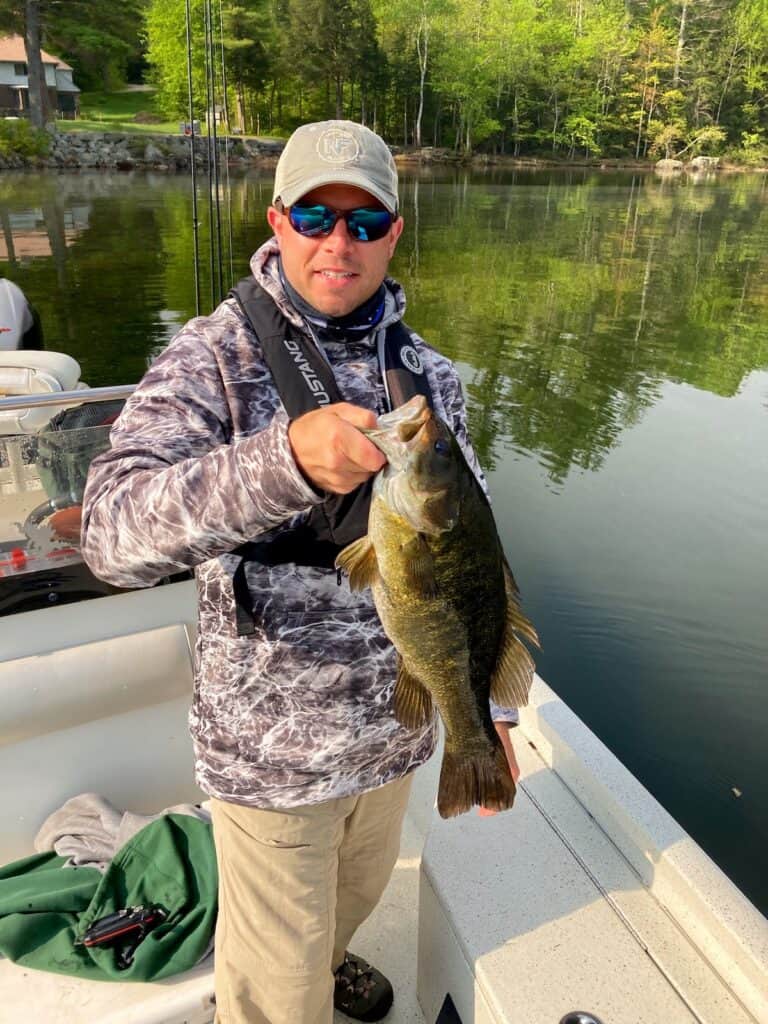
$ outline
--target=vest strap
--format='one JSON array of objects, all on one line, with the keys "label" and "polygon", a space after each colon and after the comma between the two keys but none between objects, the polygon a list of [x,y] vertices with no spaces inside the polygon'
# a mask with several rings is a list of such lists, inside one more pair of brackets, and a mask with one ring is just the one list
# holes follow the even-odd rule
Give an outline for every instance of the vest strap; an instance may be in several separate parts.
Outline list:
[{"label": "vest strap", "polygon": [[316,346],[310,343],[301,331],[284,316],[270,296],[253,277],[244,279],[229,293],[238,303],[243,314],[259,340],[264,359],[269,368],[286,411],[291,419],[323,406],[343,400],[331,368]]},{"label": "vest strap", "polygon": [[[320,505],[313,508],[304,522],[296,527],[280,531],[271,540],[247,542],[233,552],[241,557],[233,578],[233,589],[237,612],[238,636],[251,635],[255,632],[255,619],[246,576],[246,563],[253,560],[265,566],[289,563],[331,569],[340,550],[366,533],[372,486],[370,479],[348,495],[331,495]],[[284,316],[268,293],[251,276],[241,280],[229,294],[234,299],[257,338],[281,400],[290,420],[329,404],[343,401],[331,367],[317,347]],[[422,394],[432,405],[432,395],[424,369],[405,325],[398,321],[378,333],[378,353],[390,407],[395,409],[416,394]]]}]

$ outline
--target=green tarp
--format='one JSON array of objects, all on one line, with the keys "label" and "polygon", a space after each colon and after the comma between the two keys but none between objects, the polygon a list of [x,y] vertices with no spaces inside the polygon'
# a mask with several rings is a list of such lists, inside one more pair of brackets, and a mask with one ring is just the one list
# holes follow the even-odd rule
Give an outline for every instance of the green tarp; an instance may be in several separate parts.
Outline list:
[{"label": "green tarp", "polygon": [[[211,825],[190,816],[169,814],[147,825],[118,851],[104,874],[92,867],[64,867],[65,859],[52,852],[38,854],[0,868],[0,953],[26,967],[106,981],[148,981],[161,979],[192,968],[211,946],[217,907],[217,870]],[[78,946],[74,942],[94,921],[128,906],[160,904],[169,917],[147,935],[137,948],[131,966],[119,970],[116,949]]]}]

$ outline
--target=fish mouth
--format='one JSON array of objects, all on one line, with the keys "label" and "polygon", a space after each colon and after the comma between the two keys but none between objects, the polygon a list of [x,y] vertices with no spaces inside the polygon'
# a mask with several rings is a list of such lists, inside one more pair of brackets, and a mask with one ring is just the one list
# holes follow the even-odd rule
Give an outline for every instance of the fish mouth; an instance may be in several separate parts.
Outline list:
[{"label": "fish mouth", "polygon": [[403,468],[410,444],[418,435],[431,418],[431,411],[424,396],[418,394],[393,411],[379,416],[376,428],[362,430],[365,436],[380,449],[394,468]]}]

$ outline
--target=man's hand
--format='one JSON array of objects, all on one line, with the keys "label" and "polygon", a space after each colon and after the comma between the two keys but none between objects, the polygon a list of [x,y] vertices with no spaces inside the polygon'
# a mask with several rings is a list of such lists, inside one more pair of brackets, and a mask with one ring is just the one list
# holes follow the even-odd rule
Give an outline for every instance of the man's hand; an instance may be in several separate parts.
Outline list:
[{"label": "man's hand", "polygon": [[[504,748],[507,759],[514,782],[517,784],[520,774],[520,769],[518,765],[512,742],[511,735],[514,726],[510,722],[495,722],[494,725]],[[499,812],[483,807],[478,807],[478,814],[483,817],[492,816]]]},{"label": "man's hand", "polygon": [[341,494],[349,493],[380,469],[386,462],[385,456],[356,428],[375,428],[377,416],[369,410],[342,401],[305,414],[289,424],[288,436],[296,462],[307,479],[319,489]]}]

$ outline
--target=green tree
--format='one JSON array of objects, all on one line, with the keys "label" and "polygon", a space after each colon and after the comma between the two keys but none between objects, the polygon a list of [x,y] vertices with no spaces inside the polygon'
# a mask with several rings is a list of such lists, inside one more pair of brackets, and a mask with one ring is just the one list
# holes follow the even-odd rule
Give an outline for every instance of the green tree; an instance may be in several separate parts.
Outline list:
[{"label": "green tree", "polygon": [[142,47],[140,36],[143,13],[148,0],[123,0],[119,3],[106,5],[100,0],[70,0],[66,3],[53,3],[49,0],[51,13],[47,20],[44,39],[47,45],[73,65],[76,70],[78,83],[83,88],[114,89],[125,81],[127,63],[140,57]]},{"label": "green tree", "polygon": [[633,92],[637,94],[638,105],[635,111],[637,122],[635,150],[636,157],[646,153],[653,134],[651,127],[654,118],[660,119],[660,98],[666,76],[674,66],[676,51],[676,43],[672,32],[663,24],[661,8],[652,11],[647,28],[640,38],[635,58],[633,62],[634,76]]},{"label": "green tree", "polygon": [[428,86],[428,77],[432,64],[436,37],[449,5],[449,0],[379,0],[374,6],[373,13],[378,19],[383,38],[388,41],[391,49],[398,48],[403,60],[416,65],[418,77],[418,98],[413,121],[413,141],[416,146],[423,146],[423,126]]},{"label": "green tree", "polygon": [[357,60],[358,25],[356,3],[351,0],[294,0],[291,4],[292,27],[290,49],[294,65],[305,82],[321,81],[325,87],[325,103],[327,115],[339,118],[344,117],[344,86],[354,76]]},{"label": "green tree", "polygon": [[[222,0],[213,2],[217,84],[225,70],[239,127],[287,131],[304,120],[345,115],[371,123],[393,142],[447,141],[467,156],[479,148],[494,151],[643,156],[693,150],[714,136],[700,134],[713,125],[725,131],[724,147],[740,147],[743,138],[757,155],[768,133],[768,3],[764,0],[511,0]],[[29,6],[41,15],[43,44],[54,45],[92,81],[113,82],[136,53],[137,15],[143,10],[147,55],[162,107],[179,115],[187,111],[185,0],[130,0],[105,10],[93,0],[0,0],[0,18],[12,11],[19,27]],[[205,0],[192,0],[194,89],[198,116],[205,110],[203,19]]]},{"label": "green tree", "polygon": [[[147,0],[123,0],[117,4],[107,5],[95,0],[0,0],[0,29],[26,33],[28,58],[41,45],[74,66],[77,84],[82,88],[112,88],[124,81],[127,61],[140,57],[142,46],[140,38],[141,18]],[[28,59],[30,74],[30,104],[40,103],[35,99],[34,59]],[[50,114],[48,100],[44,97],[41,105],[45,113]]]},{"label": "green tree", "polygon": [[55,0],[47,0],[49,13],[45,21],[44,44],[75,67],[78,84],[83,88],[111,90],[125,82],[128,61],[138,59],[142,46],[140,38],[141,19],[147,0],[123,0],[119,3],[105,5],[98,0],[69,0],[65,3]]},{"label": "green tree", "polygon": [[[186,28],[186,0],[150,0],[145,12],[146,55],[150,68],[150,79],[157,88],[157,104],[160,109],[177,116],[184,116],[188,110],[187,45]],[[206,91],[204,17],[205,0],[190,0],[192,39],[192,85],[194,101],[194,113],[199,117],[203,117],[207,108]]]},{"label": "green tree", "polygon": [[[382,101],[389,83],[389,65],[385,54],[379,43],[376,18],[370,3],[366,0],[359,5],[356,27],[357,45],[356,76],[354,80],[350,106],[350,116],[366,123],[371,122],[376,129],[379,106]],[[357,85],[357,99],[355,99],[354,89]]]},{"label": "green tree", "polygon": [[465,0],[451,9],[445,9],[442,19],[444,44],[434,63],[434,81],[437,88],[455,108],[458,115],[455,146],[466,154],[471,153],[476,144],[501,129],[501,124],[493,115],[493,102],[497,93],[500,53],[493,27],[497,19],[492,16],[493,5],[500,0]]},{"label": "green tree", "polygon": [[736,130],[762,134],[768,131],[768,104],[765,99],[768,88],[768,4],[763,0],[738,0],[726,19],[723,43],[716,54],[720,68],[719,93],[714,121],[719,125],[724,117],[731,121]]},{"label": "green tree", "polygon": [[237,3],[222,8],[223,34],[222,38],[227,81],[235,91],[237,122],[242,131],[249,127],[259,131],[261,126],[257,117],[255,126],[247,113],[248,100],[261,94],[272,70],[272,48],[275,42],[276,33],[268,0],[250,0],[249,4]]},{"label": "green tree", "polygon": [[496,115],[502,124],[500,147],[503,152],[507,128],[511,130],[514,154],[519,155],[522,145],[532,138],[535,113],[539,113],[537,84],[542,76],[540,65],[542,60],[539,44],[541,13],[537,0],[512,0],[506,5],[495,4],[492,13],[492,29],[496,36],[498,51],[495,63],[497,76],[496,103]]}]

